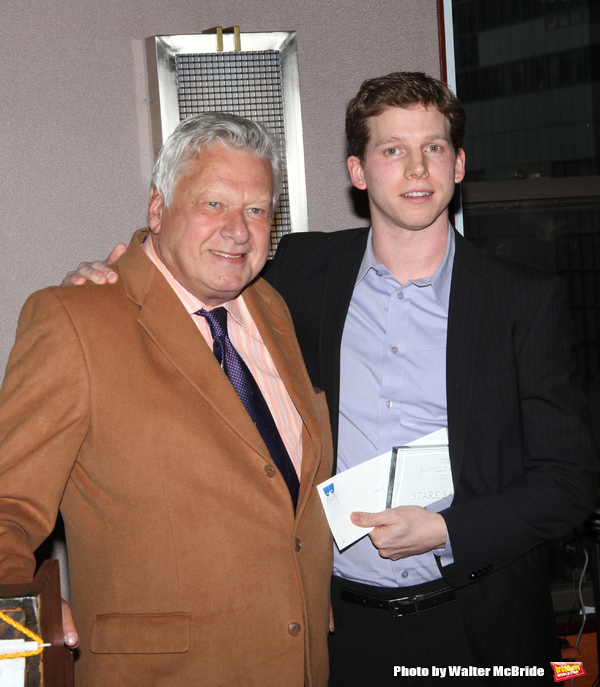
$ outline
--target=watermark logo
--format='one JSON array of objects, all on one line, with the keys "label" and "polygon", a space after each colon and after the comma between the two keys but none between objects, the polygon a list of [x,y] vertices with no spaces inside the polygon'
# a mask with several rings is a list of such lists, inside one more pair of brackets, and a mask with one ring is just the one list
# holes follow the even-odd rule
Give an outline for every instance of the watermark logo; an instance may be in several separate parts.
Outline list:
[{"label": "watermark logo", "polygon": [[586,674],[581,662],[552,662],[551,665],[553,669],[555,682],[559,682]]}]

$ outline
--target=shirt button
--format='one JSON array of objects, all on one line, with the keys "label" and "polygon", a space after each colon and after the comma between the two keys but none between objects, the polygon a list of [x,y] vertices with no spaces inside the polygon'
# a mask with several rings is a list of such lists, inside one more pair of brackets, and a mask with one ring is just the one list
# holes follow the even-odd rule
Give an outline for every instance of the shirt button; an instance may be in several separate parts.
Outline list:
[{"label": "shirt button", "polygon": [[393,401],[389,400],[385,402],[385,405],[388,409],[392,407],[392,402]]},{"label": "shirt button", "polygon": [[275,476],[276,472],[275,468],[271,465],[267,465],[264,469],[264,472],[266,476],[271,478]]},{"label": "shirt button", "polygon": [[398,353],[398,348],[394,346],[391,349],[391,351],[394,355]]},{"label": "shirt button", "polygon": [[291,622],[288,627],[288,631],[291,636],[298,636],[301,632],[301,626],[300,624],[296,622]]},{"label": "shirt button", "polygon": [[403,298],[404,300],[404,294],[403,292],[399,292],[397,295],[398,299],[402,300]]},{"label": "shirt button", "polygon": [[300,551],[301,550],[302,544],[301,540],[298,538],[296,538],[294,543],[294,547],[296,551]]},{"label": "shirt button", "polygon": [[406,579],[409,575],[408,571],[403,571],[401,575],[402,577],[402,578]]}]

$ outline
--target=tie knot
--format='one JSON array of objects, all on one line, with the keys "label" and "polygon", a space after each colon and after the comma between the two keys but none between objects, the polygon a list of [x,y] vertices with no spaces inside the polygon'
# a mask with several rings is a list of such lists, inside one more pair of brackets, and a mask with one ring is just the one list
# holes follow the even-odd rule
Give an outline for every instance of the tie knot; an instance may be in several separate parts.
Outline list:
[{"label": "tie knot", "polygon": [[217,339],[227,334],[227,311],[225,307],[220,306],[209,311],[202,309],[199,310],[195,313],[205,318],[209,324],[213,340]]}]

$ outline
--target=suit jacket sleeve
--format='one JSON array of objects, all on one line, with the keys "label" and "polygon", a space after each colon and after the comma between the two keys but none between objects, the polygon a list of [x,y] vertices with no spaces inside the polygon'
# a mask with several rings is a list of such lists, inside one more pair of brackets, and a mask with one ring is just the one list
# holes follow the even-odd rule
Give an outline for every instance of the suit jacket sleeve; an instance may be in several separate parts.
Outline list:
[{"label": "suit jacket sleeve", "polygon": [[[561,280],[537,273],[536,278],[518,278],[524,273],[516,271],[494,285],[494,297],[484,298],[475,336],[472,326],[464,326],[467,318],[461,318],[463,333],[449,333],[449,344],[466,349],[470,340],[477,341],[469,362],[470,370],[459,368],[455,377],[448,371],[449,427],[453,472],[456,467],[454,504],[443,513],[453,548],[454,564],[442,569],[444,576],[455,586],[464,585],[514,561],[543,542],[564,536],[585,519],[596,503],[598,477],[598,458],[586,421],[586,402],[576,373],[572,322],[568,312]],[[450,399],[460,392],[455,387],[463,383],[470,389],[470,399],[463,395],[459,408],[450,406]],[[450,367],[453,354],[449,349],[448,362]]]},{"label": "suit jacket sleeve", "polygon": [[86,434],[89,422],[89,382],[83,353],[74,326],[60,301],[51,289],[34,293],[24,305],[19,321],[15,345],[10,356],[0,397],[0,547],[0,579],[3,583],[31,581],[35,565],[33,553],[53,529],[61,499],[80,446]]}]

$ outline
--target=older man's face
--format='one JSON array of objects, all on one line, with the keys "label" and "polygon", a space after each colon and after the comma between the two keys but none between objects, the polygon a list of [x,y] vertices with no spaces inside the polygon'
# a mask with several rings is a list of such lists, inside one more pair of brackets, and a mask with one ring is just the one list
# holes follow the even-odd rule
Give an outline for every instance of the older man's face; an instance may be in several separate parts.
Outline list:
[{"label": "older man's face", "polygon": [[205,304],[214,306],[235,298],[261,271],[268,256],[272,210],[273,178],[270,160],[256,157],[246,151],[215,144],[191,160],[177,179],[174,196],[170,206],[166,208],[160,195],[153,189],[150,196],[149,221],[154,246],[163,263],[182,285]]}]

